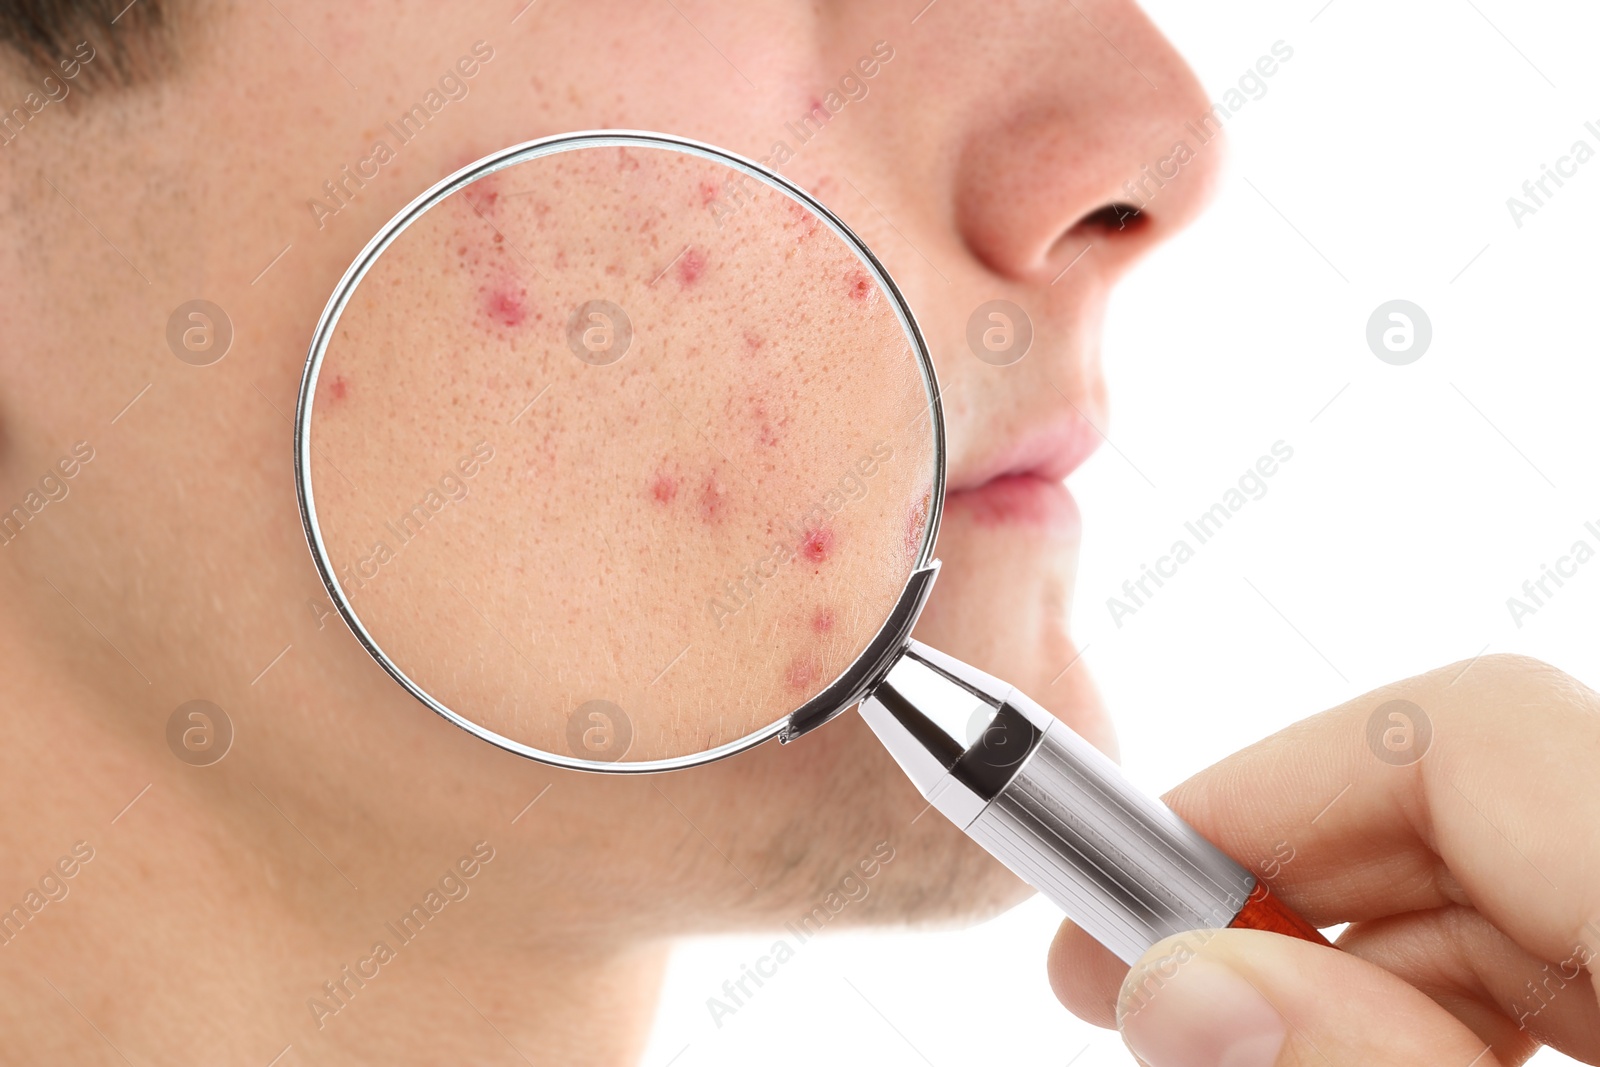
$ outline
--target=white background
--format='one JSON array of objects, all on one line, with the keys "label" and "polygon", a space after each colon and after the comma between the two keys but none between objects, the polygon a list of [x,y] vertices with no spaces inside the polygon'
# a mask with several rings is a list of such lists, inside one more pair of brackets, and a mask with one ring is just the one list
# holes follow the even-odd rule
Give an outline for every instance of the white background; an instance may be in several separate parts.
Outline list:
[{"label": "white background", "polygon": [[[1085,514],[1086,536],[1073,630],[1119,724],[1127,772],[1154,792],[1296,719],[1395,679],[1491,650],[1530,652],[1600,687],[1600,560],[1594,561],[1518,629],[1505,602],[1600,520],[1595,322],[1600,158],[1590,163],[1518,230],[1505,201],[1583,137],[1599,150],[1600,103],[1592,51],[1600,21],[1592,5],[1476,0],[1332,0],[1214,3],[1153,0],[1145,6],[1197,69],[1214,100],[1280,38],[1295,54],[1229,125],[1232,161],[1219,200],[1201,222],[1142,267],[1116,294],[1108,321],[1105,358],[1116,414],[1109,442],[1071,482]],[[808,944],[746,1008],[715,1030],[704,1000],[770,945],[770,936],[688,943],[675,955],[646,1062],[654,1067],[736,1064],[1131,1064],[1118,1037],[1074,1020],[1050,996],[1042,961],[1059,916],[1038,898],[989,924],[954,933],[830,934]],[[1105,602],[1281,438],[1295,458],[1137,615],[1114,627]],[[1399,368],[1377,361],[1365,344],[1366,319],[1379,304],[1398,297],[1418,303],[1433,321],[1433,346],[1419,362]],[[1575,1061],[1544,1051],[1542,1067]]]}]

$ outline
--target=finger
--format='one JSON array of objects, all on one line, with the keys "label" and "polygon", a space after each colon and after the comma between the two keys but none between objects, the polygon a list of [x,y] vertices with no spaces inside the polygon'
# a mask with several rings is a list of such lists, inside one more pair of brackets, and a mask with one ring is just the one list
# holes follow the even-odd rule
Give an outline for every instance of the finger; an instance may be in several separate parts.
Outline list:
[{"label": "finger", "polygon": [[1420,1063],[1475,1067],[1520,1063],[1526,1048],[1494,1049],[1421,992],[1386,971],[1355,956],[1279,935],[1245,929],[1185,933],[1161,942],[1132,969],[1117,1001],[1119,1025],[1130,1050],[1150,1067],[1285,1067],[1316,1063],[1328,1067],[1411,1067]]},{"label": "finger", "polygon": [[[1590,827],[1600,824],[1600,790],[1574,757],[1600,748],[1600,697],[1554,669],[1521,657],[1492,656],[1411,679],[1308,719],[1202,772],[1168,795],[1168,803],[1203,834],[1263,878],[1284,901],[1318,926],[1466,903],[1543,959],[1564,960],[1578,949],[1600,955],[1600,882],[1592,874],[1599,857]],[[1408,737],[1416,751],[1385,749],[1389,736]]]},{"label": "finger", "polygon": [[1109,1029],[1116,1026],[1116,994],[1129,970],[1128,965],[1071,921],[1062,923],[1051,945],[1047,960],[1047,968],[1050,984],[1058,1000],[1078,1017],[1091,1024]]},{"label": "finger", "polygon": [[[1525,950],[1471,909],[1451,906],[1352,925],[1339,939],[1338,948],[1381,967],[1422,992],[1484,1040],[1505,1052],[1544,1044],[1585,1062],[1600,1062],[1600,997],[1581,956],[1546,962]],[[1072,923],[1063,923],[1051,947],[1048,964],[1051,984],[1060,1002],[1092,1025],[1113,1027],[1117,994],[1129,968]]]},{"label": "finger", "polygon": [[1592,979],[1577,956],[1548,962],[1527,951],[1471,909],[1451,906],[1353,925],[1340,938],[1338,947],[1381,967],[1421,991],[1499,1050],[1547,1045],[1584,1062],[1600,1062],[1600,1009]]}]

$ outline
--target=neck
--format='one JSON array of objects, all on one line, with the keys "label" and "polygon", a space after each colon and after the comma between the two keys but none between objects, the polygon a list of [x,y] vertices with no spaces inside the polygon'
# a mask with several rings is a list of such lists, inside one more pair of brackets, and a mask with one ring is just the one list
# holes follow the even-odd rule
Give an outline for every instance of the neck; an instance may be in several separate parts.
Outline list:
[{"label": "neck", "polygon": [[[508,1043],[527,1061],[614,1067],[635,1062],[647,1036],[667,948],[661,941],[572,933],[616,928],[586,912],[564,885],[540,885],[528,870],[548,846],[533,815],[514,826],[468,807],[467,825],[500,826],[481,843],[421,827],[397,834],[335,798],[298,784],[358,770],[309,767],[280,750],[264,723],[239,723],[238,749],[216,767],[189,767],[169,753],[163,731],[172,706],[141,690],[114,702],[78,686],[75,675],[6,654],[3,662],[13,739],[0,748],[0,811],[28,815],[0,821],[0,1033],[19,1062],[71,1062],[116,1052],[134,1062],[206,1060],[234,1062],[416,1064],[510,1058]],[[594,1005],[605,1005],[605,1025],[596,1027]]]}]

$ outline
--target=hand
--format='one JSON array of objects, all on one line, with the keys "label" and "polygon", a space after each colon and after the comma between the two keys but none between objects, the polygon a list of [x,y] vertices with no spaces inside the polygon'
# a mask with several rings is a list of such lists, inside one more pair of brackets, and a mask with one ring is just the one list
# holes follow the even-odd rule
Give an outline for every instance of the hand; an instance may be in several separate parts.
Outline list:
[{"label": "hand", "polygon": [[1490,656],[1409,679],[1308,719],[1206,770],[1168,794],[1169,805],[1317,927],[1349,922],[1335,950],[1279,935],[1247,930],[1198,931],[1165,939],[1130,969],[1068,922],[1050,949],[1049,974],[1060,1001],[1086,1021],[1119,1028],[1136,1056],[1151,1067],[1262,1067],[1305,1064],[1482,1067],[1521,1063],[1543,1043],[1588,1063],[1600,1063],[1600,1007],[1591,968],[1600,951],[1600,695],[1545,664],[1515,656]]}]

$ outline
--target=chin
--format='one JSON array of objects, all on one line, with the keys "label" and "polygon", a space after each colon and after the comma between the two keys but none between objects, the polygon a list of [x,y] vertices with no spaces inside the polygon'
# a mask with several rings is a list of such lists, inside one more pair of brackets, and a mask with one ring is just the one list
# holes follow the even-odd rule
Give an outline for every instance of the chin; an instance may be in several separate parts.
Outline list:
[{"label": "chin", "polygon": [[[731,926],[782,925],[832,902],[830,925],[965,925],[991,918],[1026,899],[1035,892],[926,803],[854,709],[788,746],[767,745],[725,762],[720,771],[732,777],[717,789],[736,789],[743,798],[761,797],[760,806],[742,806],[740,820],[761,832],[748,834],[736,862],[753,864],[763,891],[750,901],[755,914],[715,916]],[[957,498],[946,511],[939,544],[943,568],[916,637],[1012,683],[1094,743],[1115,756],[1114,733],[1067,630],[1078,549],[1076,524],[1001,521],[991,506],[967,508]],[[892,861],[872,862],[880,845],[892,850]]]}]

